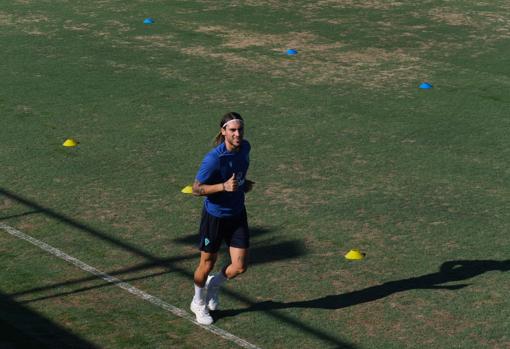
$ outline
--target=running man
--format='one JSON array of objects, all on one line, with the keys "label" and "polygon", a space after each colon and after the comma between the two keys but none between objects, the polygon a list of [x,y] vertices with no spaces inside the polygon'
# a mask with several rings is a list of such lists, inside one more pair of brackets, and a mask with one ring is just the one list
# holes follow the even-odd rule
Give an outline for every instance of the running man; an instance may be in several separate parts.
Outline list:
[{"label": "running man", "polygon": [[[247,268],[247,259],[249,244],[249,231],[245,206],[245,193],[250,191],[254,183],[246,179],[249,163],[250,144],[243,139],[244,131],[244,120],[238,113],[230,112],[224,115],[220,123],[220,131],[215,139],[215,148],[206,155],[198,171],[193,187],[193,195],[205,197],[200,226],[200,241],[199,248],[201,252],[200,261],[194,273],[195,294],[189,308],[195,313],[198,324],[210,325],[213,321],[209,312],[217,309],[219,305],[218,292],[221,284],[245,272]],[[218,251],[223,241],[228,245],[231,262],[214,275],[209,275],[213,269],[218,255]]]}]

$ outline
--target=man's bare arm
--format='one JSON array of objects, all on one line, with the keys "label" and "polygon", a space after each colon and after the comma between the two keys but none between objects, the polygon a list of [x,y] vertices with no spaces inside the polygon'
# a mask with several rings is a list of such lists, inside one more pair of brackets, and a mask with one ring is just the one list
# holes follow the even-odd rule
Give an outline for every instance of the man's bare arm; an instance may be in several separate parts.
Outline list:
[{"label": "man's bare arm", "polygon": [[238,188],[238,184],[234,173],[231,178],[225,182],[211,185],[203,184],[196,180],[193,185],[192,190],[193,195],[198,196],[204,196],[211,195],[217,193],[226,191],[229,192],[235,192]]},{"label": "man's bare arm", "polygon": [[210,185],[200,183],[197,179],[193,184],[192,191],[193,195],[198,196],[205,196],[213,194],[224,191],[224,185],[225,184],[221,183]]}]

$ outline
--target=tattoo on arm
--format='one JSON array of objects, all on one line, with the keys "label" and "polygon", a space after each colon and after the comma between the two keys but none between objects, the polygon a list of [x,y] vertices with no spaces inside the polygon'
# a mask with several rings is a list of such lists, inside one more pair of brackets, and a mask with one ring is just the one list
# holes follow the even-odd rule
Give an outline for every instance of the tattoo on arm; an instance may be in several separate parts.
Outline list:
[{"label": "tattoo on arm", "polygon": [[206,195],[206,191],[202,183],[201,183],[197,180],[196,179],[193,185],[193,194],[198,196],[202,196]]},{"label": "tattoo on arm", "polygon": [[201,186],[202,184],[197,180],[196,179],[193,185],[193,194],[196,195],[202,195],[204,194],[204,190]]}]

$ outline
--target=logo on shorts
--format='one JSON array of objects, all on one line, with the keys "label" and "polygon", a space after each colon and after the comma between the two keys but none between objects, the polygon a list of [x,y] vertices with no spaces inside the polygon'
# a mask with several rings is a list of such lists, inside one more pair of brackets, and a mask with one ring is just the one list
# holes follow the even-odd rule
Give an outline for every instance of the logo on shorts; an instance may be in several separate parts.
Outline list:
[{"label": "logo on shorts", "polygon": [[206,237],[204,241],[205,245],[206,247],[210,242],[211,241],[207,238]]}]

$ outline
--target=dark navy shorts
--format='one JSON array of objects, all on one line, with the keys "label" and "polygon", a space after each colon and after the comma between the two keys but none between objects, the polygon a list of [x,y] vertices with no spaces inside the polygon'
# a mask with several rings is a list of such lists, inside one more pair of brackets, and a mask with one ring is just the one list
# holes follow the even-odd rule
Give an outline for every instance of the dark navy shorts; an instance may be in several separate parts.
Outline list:
[{"label": "dark navy shorts", "polygon": [[205,208],[203,208],[202,215],[200,226],[200,237],[199,250],[210,253],[217,253],[224,240],[227,246],[246,249],[249,248],[249,231],[246,210],[244,209],[239,215],[226,218],[219,218],[209,214]]}]

